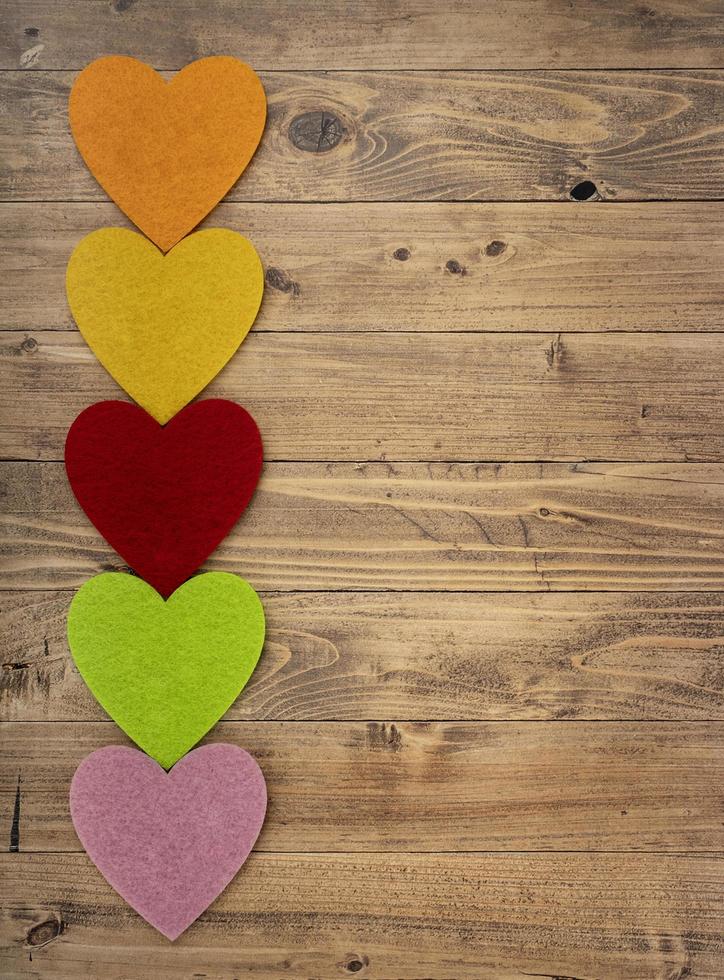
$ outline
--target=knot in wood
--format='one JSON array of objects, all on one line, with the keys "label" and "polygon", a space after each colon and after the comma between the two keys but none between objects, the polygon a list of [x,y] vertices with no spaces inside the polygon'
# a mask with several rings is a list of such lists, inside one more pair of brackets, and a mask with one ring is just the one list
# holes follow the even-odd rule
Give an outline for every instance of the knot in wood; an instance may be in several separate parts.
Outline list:
[{"label": "knot in wood", "polygon": [[301,114],[293,119],[289,128],[289,137],[294,146],[307,152],[322,153],[330,151],[338,145],[346,132],[339,118],[331,112],[324,110],[318,110]]},{"label": "knot in wood", "polygon": [[46,945],[57,938],[62,933],[62,921],[56,918],[52,918],[30,928],[27,933],[26,940],[27,945],[37,947]]},{"label": "knot in wood", "polygon": [[285,293],[290,293],[295,296],[299,295],[300,290],[299,284],[295,281],[284,271],[275,267],[270,267],[266,270],[265,277],[265,283],[272,288]]},{"label": "knot in wood", "polygon": [[389,731],[386,723],[369,722],[367,725],[367,740],[369,748],[377,750],[381,749],[396,753],[402,748],[403,742],[402,733],[395,724],[390,724]]},{"label": "knot in wood", "polygon": [[498,240],[492,240],[485,248],[485,254],[489,257],[496,257],[503,253],[507,249],[507,245],[505,242]]},{"label": "knot in wood", "polygon": [[393,257],[397,260],[402,262],[407,261],[410,257],[410,250],[405,247],[401,247],[396,249],[393,253]]},{"label": "knot in wood", "polygon": [[345,971],[352,974],[358,973],[369,965],[369,960],[367,956],[356,954],[350,954],[347,960],[344,964]]},{"label": "knot in wood", "polygon": [[22,350],[26,352],[33,352],[37,349],[38,345],[37,341],[33,337],[29,337],[24,339],[21,345]]}]

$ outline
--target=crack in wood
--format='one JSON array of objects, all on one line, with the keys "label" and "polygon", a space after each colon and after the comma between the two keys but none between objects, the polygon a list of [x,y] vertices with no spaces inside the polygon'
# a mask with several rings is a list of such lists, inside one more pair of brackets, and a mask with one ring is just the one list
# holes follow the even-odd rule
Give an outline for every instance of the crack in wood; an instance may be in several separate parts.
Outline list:
[{"label": "crack in wood", "polygon": [[19,772],[18,777],[14,804],[13,817],[11,825],[9,851],[18,853],[20,849],[20,825],[21,803],[21,775]]}]

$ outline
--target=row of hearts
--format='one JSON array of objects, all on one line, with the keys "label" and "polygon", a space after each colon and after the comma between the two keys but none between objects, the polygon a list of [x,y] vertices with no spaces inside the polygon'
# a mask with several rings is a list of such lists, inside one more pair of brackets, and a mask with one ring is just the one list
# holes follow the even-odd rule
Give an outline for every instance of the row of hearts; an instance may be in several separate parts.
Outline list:
[{"label": "row of hearts", "polygon": [[[260,599],[247,583],[223,572],[198,576],[174,591],[207,557],[243,512],[258,482],[262,459],[261,438],[252,417],[231,402],[211,401],[183,407],[208,384],[239,346],[257,315],[263,291],[263,271],[253,245],[224,229],[200,233],[179,244],[167,262],[148,241],[124,229],[104,229],[83,239],[71,258],[67,274],[68,298],[75,321],[101,363],[142,408],[118,402],[99,403],[81,413],[67,436],[66,465],[72,488],[90,519],[126,561],[170,599],[166,602],[144,582],[129,575],[103,574],[87,582],[74,597],[68,617],[68,639],[77,666],[94,694],[123,730],[170,772],[167,776],[150,758],[128,748],[110,747],[93,752],[78,767],[71,786],[71,812],[81,843],[112,885],[138,912],[173,940],[211,903],[245,861],[263,823],[266,806],[265,780],[255,760],[233,745],[209,745],[183,755],[214,724],[245,685],[258,660],[265,635]],[[173,247],[220,200],[251,159],[264,127],[266,103],[260,80],[250,68],[233,58],[206,58],[187,67],[169,85],[148,66],[131,58],[97,59],[78,76],[69,99],[71,130],[88,168],[118,205],[164,252]]]},{"label": "row of hearts", "polygon": [[188,751],[211,729],[243,690],[259,659],[265,636],[264,609],[253,587],[233,574],[212,572],[186,580],[215,548],[244,511],[258,483],[263,459],[261,436],[252,416],[234,402],[211,398],[185,407],[163,427],[140,407],[120,401],[98,402],[82,412],[71,426],[66,441],[66,468],[73,491],[88,516],[113,547],[163,594],[135,576],[108,572],[86,582],[75,595],[67,617],[68,642],[79,672],[102,707],[145,753],[114,745],[94,751],[80,763],[70,786],[71,819],[83,847],[115,890],[146,920],[169,939],[175,940],[224,889],[247,858],[261,830],[268,802],[264,775],[253,757],[236,745],[212,744]]},{"label": "row of hearts", "polygon": [[188,405],[163,427],[141,408],[119,400],[96,403],[80,413],[67,434],[65,456],[68,479],[82,508],[112,546],[160,592],[133,575],[106,572],[89,580],[75,594],[67,618],[68,643],[80,674],[102,707],[146,754],[114,745],[96,751],[82,761],[71,782],[70,805],[73,824],[83,847],[115,890],[156,929],[174,941],[224,889],[248,857],[262,827],[267,807],[266,781],[256,761],[240,747],[213,743],[189,752],[236,700],[256,667],[265,637],[264,607],[251,585],[234,575],[215,571],[188,579],[239,519],[258,483],[263,459],[261,436],[252,416],[233,401],[210,399]]}]

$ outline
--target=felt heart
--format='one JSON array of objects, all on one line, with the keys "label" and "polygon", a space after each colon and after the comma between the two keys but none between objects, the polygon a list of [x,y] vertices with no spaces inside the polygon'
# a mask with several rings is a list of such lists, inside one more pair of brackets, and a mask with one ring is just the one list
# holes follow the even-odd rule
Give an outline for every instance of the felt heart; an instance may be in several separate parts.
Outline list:
[{"label": "felt heart", "polygon": [[105,573],[88,580],[75,595],[68,612],[67,631],[70,650],[82,677],[102,707],[137,745],[168,769],[208,732],[242,691],[257,664],[264,641],[265,625],[262,603],[250,585],[233,574],[218,572],[195,576],[179,588],[166,602],[143,580],[121,573]]},{"label": "felt heart", "polygon": [[167,82],[145,63],[126,56],[107,56],[90,63],[76,78],[69,99],[70,127],[79,150],[91,173],[124,213],[164,251],[170,249],[220,201],[248,165],[260,141],[266,118],[266,100],[260,79],[249,66],[232,57],[214,56],[191,63]]},{"label": "felt heart", "polygon": [[144,754],[128,747],[110,746],[95,751],[81,762],[73,778],[70,791],[70,808],[74,827],[84,849],[111,886],[146,920],[169,939],[175,940],[220,894],[246,860],[258,836],[264,820],[267,796],[263,774],[254,759],[241,748],[227,744],[210,744],[188,753],[168,774]]},{"label": "felt heart", "polygon": [[252,244],[242,236],[226,229],[209,229],[187,237],[165,257],[147,239],[125,228],[103,228],[88,235],[76,247],[67,266],[66,287],[70,310],[87,344],[118,384],[159,422],[166,423],[213,379],[242,343],[256,317],[263,296],[264,278],[261,262]]},{"label": "felt heart", "polygon": [[163,428],[138,406],[116,401],[99,402],[84,410],[73,423],[65,440],[65,468],[75,496],[93,524],[133,570],[164,596],[168,596],[202,564],[240,517],[257,486],[262,464],[262,440],[253,418],[236,403],[211,398],[188,406]]}]

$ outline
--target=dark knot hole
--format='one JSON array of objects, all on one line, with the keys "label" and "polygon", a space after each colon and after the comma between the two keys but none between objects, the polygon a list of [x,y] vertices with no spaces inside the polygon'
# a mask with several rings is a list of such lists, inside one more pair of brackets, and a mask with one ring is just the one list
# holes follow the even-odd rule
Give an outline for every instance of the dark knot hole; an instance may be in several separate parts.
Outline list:
[{"label": "dark knot hole", "polygon": [[587,179],[576,184],[569,192],[572,199],[578,201],[586,201],[598,195],[598,190],[594,182]]}]

